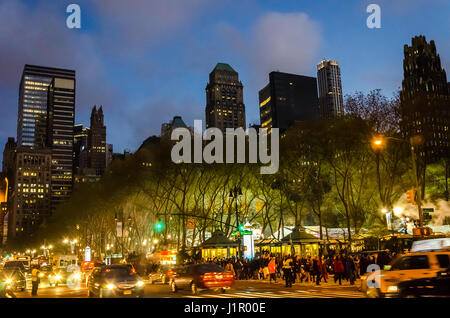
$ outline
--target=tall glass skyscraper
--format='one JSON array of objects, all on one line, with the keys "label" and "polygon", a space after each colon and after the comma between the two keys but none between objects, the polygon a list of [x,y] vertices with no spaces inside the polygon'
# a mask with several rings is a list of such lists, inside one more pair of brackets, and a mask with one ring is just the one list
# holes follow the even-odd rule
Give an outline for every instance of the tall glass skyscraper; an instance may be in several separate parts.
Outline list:
[{"label": "tall glass skyscraper", "polygon": [[54,77],[69,79],[75,79],[75,71],[31,65],[25,65],[23,72],[19,90],[18,120],[17,131],[17,147],[45,148],[47,143],[47,121],[48,111],[47,107],[48,103],[48,89]]}]

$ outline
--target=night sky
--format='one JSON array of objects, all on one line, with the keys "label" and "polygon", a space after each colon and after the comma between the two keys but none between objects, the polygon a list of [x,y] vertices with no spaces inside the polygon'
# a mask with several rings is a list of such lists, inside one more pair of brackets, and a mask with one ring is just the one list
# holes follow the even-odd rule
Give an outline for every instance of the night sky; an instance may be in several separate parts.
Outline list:
[{"label": "night sky", "polygon": [[[114,152],[122,152],[124,148],[134,151],[148,136],[160,133],[161,123],[169,121],[174,115],[181,115],[188,125],[193,125],[193,119],[204,119],[205,91],[209,73],[218,62],[228,63],[237,71],[244,86],[244,101],[246,106],[247,124],[259,123],[258,92],[268,81],[268,72],[276,70],[316,77],[316,64],[324,58],[337,60],[340,64],[344,94],[380,88],[389,97],[401,87],[403,50],[403,45],[411,43],[411,37],[422,34],[429,40],[434,39],[444,68],[450,70],[449,12],[450,0],[373,0],[369,1],[345,0],[314,1],[304,0],[237,1],[217,0],[77,1],[34,1],[0,0],[0,159],[8,136],[16,137],[18,88],[24,64],[29,64],[74,69],[77,75],[76,108],[76,123],[89,124],[90,110],[94,104],[103,106],[107,128],[107,143],[114,143]],[[81,29],[67,29],[66,24],[66,8],[71,2],[80,5],[82,14]],[[371,2],[381,5],[381,29],[368,29],[366,8]]]}]

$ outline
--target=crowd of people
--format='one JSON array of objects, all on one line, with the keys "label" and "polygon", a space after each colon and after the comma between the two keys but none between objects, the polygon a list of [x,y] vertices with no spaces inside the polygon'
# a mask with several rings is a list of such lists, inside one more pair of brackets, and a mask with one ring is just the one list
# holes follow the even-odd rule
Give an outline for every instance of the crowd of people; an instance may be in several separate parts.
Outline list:
[{"label": "crowd of people", "polygon": [[380,253],[373,255],[361,253],[355,254],[338,253],[327,256],[321,255],[313,257],[309,255],[304,257],[297,255],[291,255],[283,256],[271,254],[268,252],[264,252],[258,257],[256,257],[251,260],[234,257],[230,258],[217,258],[205,260],[206,262],[220,265],[227,271],[234,273],[236,280],[267,280],[271,283],[281,279],[285,281],[286,287],[292,287],[292,283],[310,283],[320,285],[321,282],[328,283],[331,274],[335,283],[342,285],[343,281],[353,285],[357,279],[366,272],[369,264],[376,264],[382,268],[389,263],[393,256],[387,252]]}]

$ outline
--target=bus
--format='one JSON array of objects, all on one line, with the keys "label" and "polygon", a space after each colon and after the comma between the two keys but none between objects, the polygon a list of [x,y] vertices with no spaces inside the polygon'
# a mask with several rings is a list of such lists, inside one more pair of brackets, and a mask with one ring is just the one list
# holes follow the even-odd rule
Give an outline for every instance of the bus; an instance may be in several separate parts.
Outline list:
[{"label": "bus", "polygon": [[16,255],[15,257],[14,255],[14,261],[18,261],[22,262],[26,271],[28,271],[30,270],[31,262],[31,257],[29,256],[20,255]]}]

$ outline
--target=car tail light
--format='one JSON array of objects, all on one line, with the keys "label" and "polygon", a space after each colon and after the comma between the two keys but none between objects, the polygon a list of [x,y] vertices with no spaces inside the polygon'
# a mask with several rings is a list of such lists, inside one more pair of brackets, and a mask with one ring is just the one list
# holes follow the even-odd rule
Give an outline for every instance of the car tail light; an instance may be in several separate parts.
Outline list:
[{"label": "car tail light", "polygon": [[201,276],[201,277],[203,281],[207,281],[214,280],[215,278],[215,273],[205,273],[205,274]]},{"label": "car tail light", "polygon": [[168,276],[172,276],[173,274],[173,270],[168,270],[167,273]]},{"label": "car tail light", "polygon": [[223,276],[225,280],[232,280],[234,279],[234,275],[232,273],[228,272],[226,273],[224,273]]}]

